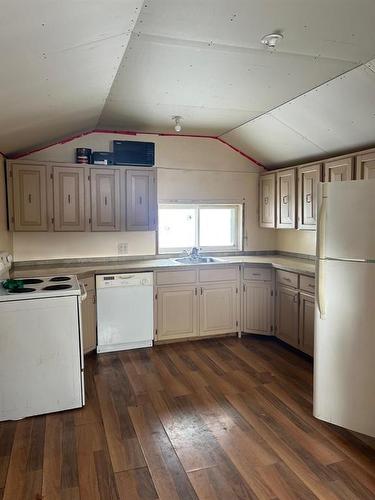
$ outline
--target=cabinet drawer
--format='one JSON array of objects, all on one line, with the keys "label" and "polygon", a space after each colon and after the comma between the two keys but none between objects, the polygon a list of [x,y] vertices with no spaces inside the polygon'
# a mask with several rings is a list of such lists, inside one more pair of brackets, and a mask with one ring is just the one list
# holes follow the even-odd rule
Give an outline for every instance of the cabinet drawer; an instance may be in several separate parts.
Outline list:
[{"label": "cabinet drawer", "polygon": [[315,293],[315,280],[313,277],[302,275],[300,275],[300,289],[302,290],[310,293],[313,294]]},{"label": "cabinet drawer", "polygon": [[199,282],[209,282],[230,281],[237,281],[237,273],[238,267],[223,267],[221,268],[209,269],[207,268],[203,269],[199,269]]},{"label": "cabinet drawer", "polygon": [[156,272],[156,285],[173,285],[195,283],[197,279],[197,273],[195,269],[190,270],[168,271]]},{"label": "cabinet drawer", "polygon": [[271,281],[272,279],[272,269],[270,268],[248,267],[244,267],[244,278],[245,280],[254,281]]},{"label": "cabinet drawer", "polygon": [[288,271],[278,270],[277,269],[276,274],[277,283],[285,285],[290,287],[297,288],[298,288],[298,275]]},{"label": "cabinet drawer", "polygon": [[91,277],[88,277],[80,279],[80,282],[84,284],[86,291],[96,290],[95,289],[95,283],[94,276],[89,276]]}]

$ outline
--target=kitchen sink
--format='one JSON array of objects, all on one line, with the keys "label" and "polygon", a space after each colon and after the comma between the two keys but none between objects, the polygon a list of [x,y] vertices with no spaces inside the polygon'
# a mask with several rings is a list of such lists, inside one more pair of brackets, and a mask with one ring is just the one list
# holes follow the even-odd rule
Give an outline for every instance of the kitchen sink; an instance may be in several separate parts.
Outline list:
[{"label": "kitchen sink", "polygon": [[176,262],[182,264],[204,264],[213,263],[218,262],[216,263],[222,262],[222,260],[217,258],[211,257],[202,257],[204,256],[192,257],[188,256],[184,257],[173,259]]}]

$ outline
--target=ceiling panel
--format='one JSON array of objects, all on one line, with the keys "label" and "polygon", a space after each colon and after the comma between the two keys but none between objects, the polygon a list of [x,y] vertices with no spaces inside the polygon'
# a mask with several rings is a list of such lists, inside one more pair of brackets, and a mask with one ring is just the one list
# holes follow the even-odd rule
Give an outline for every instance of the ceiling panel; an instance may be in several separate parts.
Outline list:
[{"label": "ceiling panel", "polygon": [[[375,3],[370,0],[313,0],[234,0],[230,2],[223,0],[190,1],[180,0],[149,0],[144,4],[98,125],[108,127],[112,123],[118,127],[161,132],[173,130],[172,115],[183,115],[184,132],[193,133],[221,134],[278,106],[358,66],[375,55],[375,34],[372,20],[375,16]],[[260,42],[262,36],[277,29],[286,35],[275,51],[268,51]]]},{"label": "ceiling panel", "polygon": [[[322,78],[326,80],[353,67],[353,63],[334,59],[323,58],[317,59],[307,56],[222,46],[209,47],[205,44],[185,43],[181,45],[178,41],[154,37],[133,37],[110,94],[100,122],[100,126],[108,126],[116,115],[115,125],[119,125],[117,117],[122,116],[120,124],[128,128],[140,123],[145,131],[165,131],[171,128],[171,115],[183,115],[185,132],[200,132],[205,129],[210,134],[220,134],[232,127],[257,116],[301,93],[307,88],[318,85]],[[133,106],[129,102],[137,104],[135,117]],[[213,121],[214,117],[220,117],[220,121]]]},{"label": "ceiling panel", "polygon": [[302,159],[317,155],[321,155],[324,151],[316,145],[269,114],[265,114],[222,136],[223,140],[251,156],[267,167],[277,166],[281,164],[286,164],[297,157]]},{"label": "ceiling panel", "polygon": [[369,68],[374,68],[374,60],[369,63],[355,69],[313,90],[222,136],[225,141],[264,162],[265,166],[283,166],[289,163],[301,162],[374,145],[375,117],[375,71]]},{"label": "ceiling panel", "polygon": [[0,150],[8,153],[47,143],[51,140],[65,136],[73,131],[89,129],[95,127],[124,53],[142,4],[142,0],[32,0],[17,0],[2,2],[0,21],[0,62],[1,68],[0,105]]}]

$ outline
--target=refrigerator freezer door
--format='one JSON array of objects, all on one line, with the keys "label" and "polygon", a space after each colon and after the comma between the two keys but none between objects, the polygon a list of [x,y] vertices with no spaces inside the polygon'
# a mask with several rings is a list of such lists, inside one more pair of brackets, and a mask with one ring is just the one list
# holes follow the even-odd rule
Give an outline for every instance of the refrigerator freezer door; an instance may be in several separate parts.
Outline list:
[{"label": "refrigerator freezer door", "polygon": [[323,320],[317,306],[315,313],[315,350],[314,373],[314,416],[322,420],[371,436],[375,436],[375,372],[374,368],[375,350],[375,264],[335,261],[325,261],[322,287],[324,288],[325,315]]},{"label": "refrigerator freezer door", "polygon": [[367,180],[330,183],[320,184],[320,204],[318,226],[317,254],[319,258],[325,258],[351,260],[375,260],[375,179]]}]

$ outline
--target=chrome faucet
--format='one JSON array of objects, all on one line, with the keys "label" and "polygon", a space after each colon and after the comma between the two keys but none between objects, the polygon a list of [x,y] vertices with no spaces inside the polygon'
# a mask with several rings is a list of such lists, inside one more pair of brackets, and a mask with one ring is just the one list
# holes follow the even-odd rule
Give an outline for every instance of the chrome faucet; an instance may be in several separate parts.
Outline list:
[{"label": "chrome faucet", "polygon": [[200,249],[196,247],[192,247],[192,248],[190,251],[186,250],[184,250],[184,254],[188,257],[194,260],[199,258],[199,253]]}]

